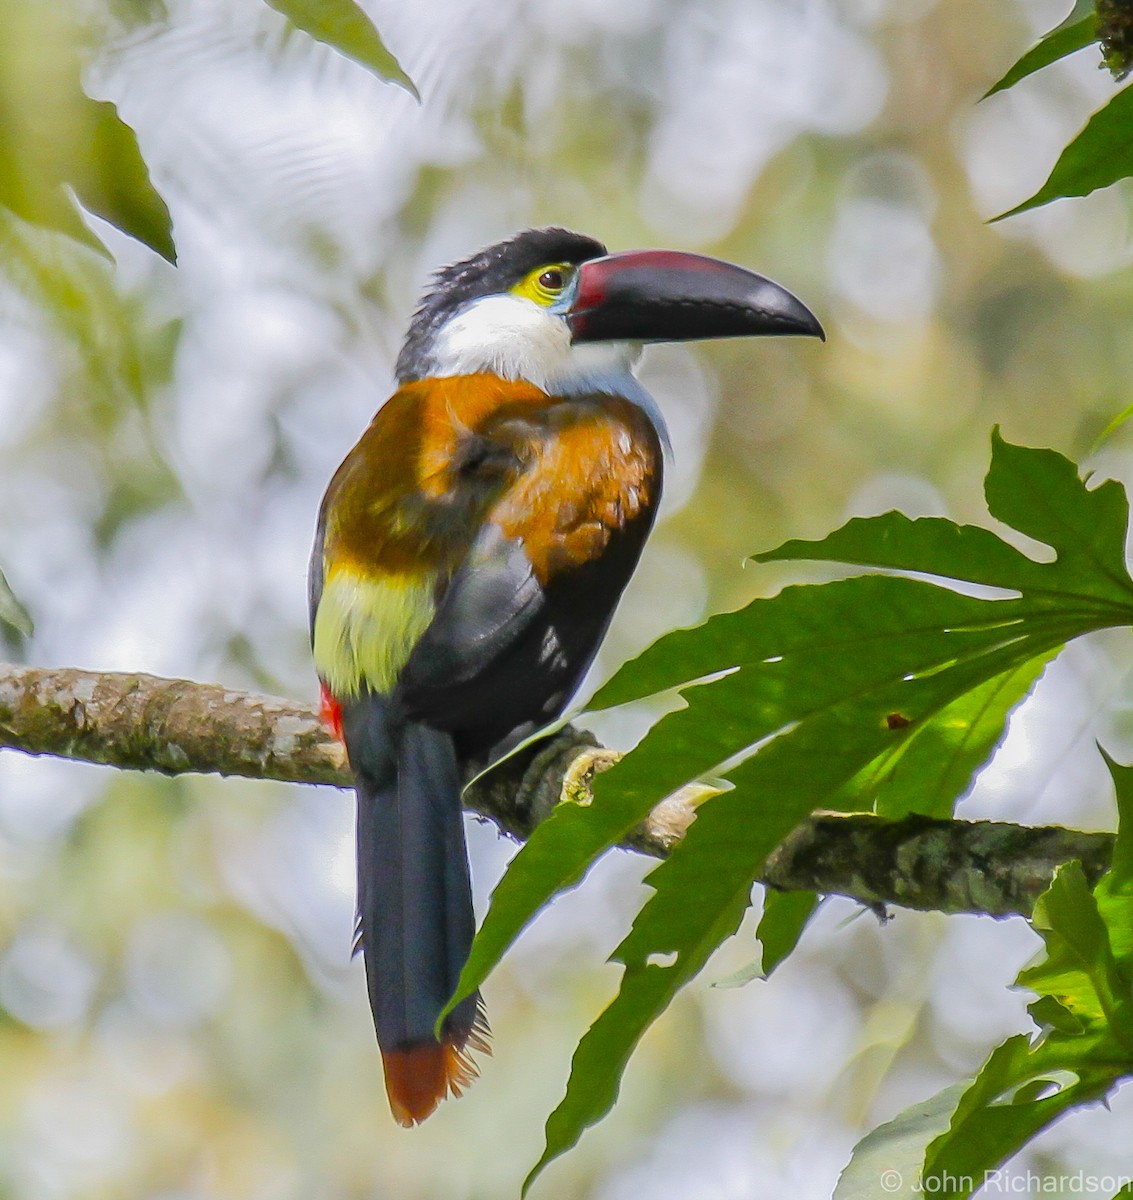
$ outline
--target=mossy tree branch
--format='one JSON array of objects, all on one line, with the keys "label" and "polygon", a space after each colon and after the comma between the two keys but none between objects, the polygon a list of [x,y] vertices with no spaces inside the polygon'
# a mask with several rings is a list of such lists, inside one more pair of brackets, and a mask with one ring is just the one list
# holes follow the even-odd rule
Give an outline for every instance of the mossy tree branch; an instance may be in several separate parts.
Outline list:
[{"label": "mossy tree branch", "polygon": [[[187,681],[146,675],[0,666],[0,748],[173,775],[191,771],[348,788],[350,779],[342,746],[326,734],[313,708],[288,700]],[[1103,874],[1112,851],[1113,835],[1061,829],[908,817],[894,822],[863,814],[816,813],[784,842],[765,863],[759,880],[775,889],[844,894],[872,906],[899,905],[916,909],[1001,915],[1028,914],[1060,863],[1079,858],[1092,880]],[[583,731],[568,727],[553,738],[529,747],[469,786],[465,806],[521,839],[561,801],[589,803],[591,779],[618,757]],[[689,789],[662,802],[626,843],[632,849],[663,857],[682,836],[707,790]]]}]

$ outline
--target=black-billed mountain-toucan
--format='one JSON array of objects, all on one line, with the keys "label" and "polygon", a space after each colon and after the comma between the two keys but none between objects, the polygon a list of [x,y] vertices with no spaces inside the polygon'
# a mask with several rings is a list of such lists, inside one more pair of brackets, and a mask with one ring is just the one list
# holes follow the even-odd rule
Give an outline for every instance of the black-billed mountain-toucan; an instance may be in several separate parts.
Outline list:
[{"label": "black-billed mountain-toucan", "polygon": [[322,503],[310,572],[311,633],[326,717],[345,742],[356,784],[359,930],[373,1015],[393,1114],[405,1126],[422,1121],[450,1091],[457,1095],[476,1076],[470,1050],[486,1050],[488,1032],[479,996],[468,997],[446,1018],[439,1042],[434,1027],[467,958],[474,928],[460,796],[468,764],[487,762],[562,712],[591,662],[652,526],[661,490],[665,427],[657,406],[631,372],[642,342],[775,334],[824,336],[814,315],[784,288],[743,268],[703,256],[669,251],[610,253],[592,238],[560,229],[528,230],[438,272],[411,324],[397,364],[398,386],[336,473]]}]

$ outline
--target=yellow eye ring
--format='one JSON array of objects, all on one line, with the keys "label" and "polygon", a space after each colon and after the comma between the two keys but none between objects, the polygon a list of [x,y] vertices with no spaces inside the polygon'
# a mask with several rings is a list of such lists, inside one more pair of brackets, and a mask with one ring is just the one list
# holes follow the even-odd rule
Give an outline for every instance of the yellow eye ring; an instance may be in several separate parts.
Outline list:
[{"label": "yellow eye ring", "polygon": [[545,306],[553,305],[568,287],[576,269],[571,263],[552,263],[541,265],[530,272],[517,284],[512,288],[513,293]]}]

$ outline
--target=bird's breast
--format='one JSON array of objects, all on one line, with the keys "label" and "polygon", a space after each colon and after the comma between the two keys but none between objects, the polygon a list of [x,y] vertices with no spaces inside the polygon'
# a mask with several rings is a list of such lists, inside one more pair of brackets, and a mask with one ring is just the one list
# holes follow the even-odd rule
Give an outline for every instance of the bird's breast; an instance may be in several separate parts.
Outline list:
[{"label": "bird's breast", "polygon": [[484,419],[502,406],[538,403],[545,394],[530,386],[475,375],[464,379],[423,381],[403,387],[386,403],[333,477],[323,503],[321,560],[311,565],[320,574],[317,605],[312,616],[312,640],[317,670],[333,695],[346,699],[366,690],[389,692],[418,639],[428,626],[450,578],[465,557],[491,505],[522,468],[515,440],[483,434]]},{"label": "bird's breast", "polygon": [[314,655],[319,672],[335,696],[350,697],[365,689],[390,691],[418,639],[429,625],[448,584],[487,521],[499,527],[506,537],[522,544],[540,584],[602,555],[614,537],[652,511],[660,488],[661,451],[653,425],[637,405],[613,395],[554,397],[532,386],[486,376],[428,379],[405,386],[387,402],[332,480],[325,499],[321,592],[313,620]]},{"label": "bird's breast", "polygon": [[526,465],[488,514],[507,537],[522,541],[537,577],[543,585],[600,557],[623,533],[651,517],[660,494],[662,454],[657,432],[646,414],[622,396],[600,395],[563,398],[548,407],[520,453]]}]

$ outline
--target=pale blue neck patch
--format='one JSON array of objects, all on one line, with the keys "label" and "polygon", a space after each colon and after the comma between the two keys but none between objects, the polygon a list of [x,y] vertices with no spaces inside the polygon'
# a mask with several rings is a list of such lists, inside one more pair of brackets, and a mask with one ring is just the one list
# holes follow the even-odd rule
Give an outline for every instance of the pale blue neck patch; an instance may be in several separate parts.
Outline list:
[{"label": "pale blue neck patch", "polygon": [[673,451],[669,433],[664,417],[655,399],[636,377],[628,364],[612,369],[574,372],[552,381],[547,389],[549,393],[557,395],[581,395],[597,393],[621,396],[641,409],[651,421],[666,452],[671,456]]},{"label": "pale blue neck patch", "polygon": [[[640,344],[622,341],[573,343],[566,317],[557,305],[549,308],[510,293],[481,297],[462,306],[436,331],[425,349],[418,351],[426,375],[444,377],[488,372],[509,380],[524,380],[552,395],[582,395],[588,393],[619,395],[638,406],[651,420],[665,449],[671,453],[672,448],[666,424],[657,403],[633,374],[633,367],[642,352]],[[568,295],[561,303],[564,308],[571,302]]]}]

